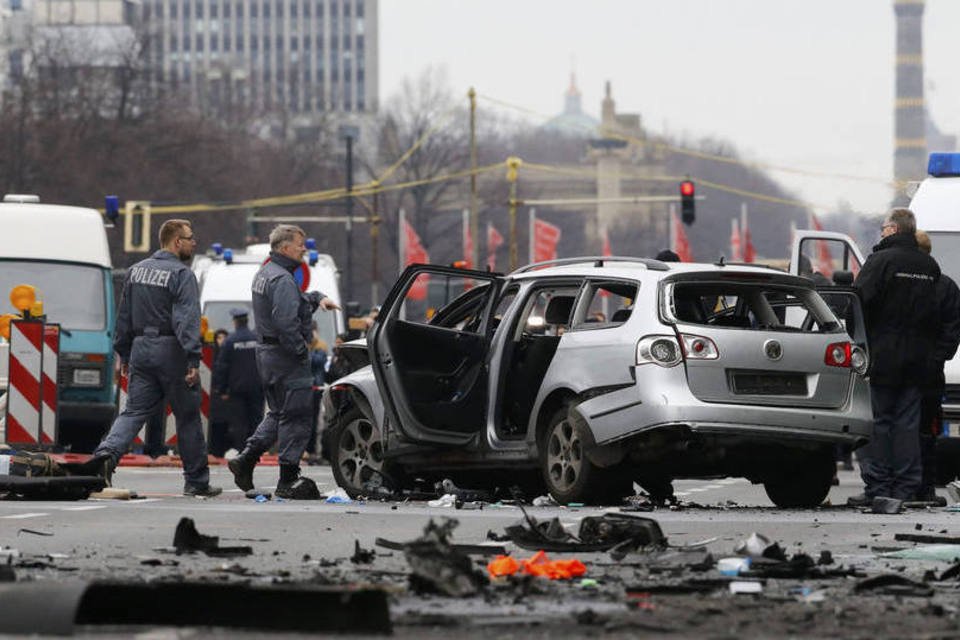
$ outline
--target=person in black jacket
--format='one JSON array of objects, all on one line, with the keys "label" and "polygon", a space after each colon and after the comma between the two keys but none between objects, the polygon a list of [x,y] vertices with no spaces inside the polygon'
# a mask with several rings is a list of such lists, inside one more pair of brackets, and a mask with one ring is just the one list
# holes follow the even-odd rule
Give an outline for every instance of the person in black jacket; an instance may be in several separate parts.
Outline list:
[{"label": "person in black jacket", "polygon": [[[936,466],[936,439],[942,428],[942,399],[945,389],[944,363],[953,358],[960,344],[960,288],[946,273],[942,273],[937,286],[937,301],[940,312],[941,328],[935,347],[935,365],[924,387],[920,427],[920,443],[923,472],[921,486],[916,500],[936,503],[940,506],[946,506],[946,499],[935,494]],[[919,247],[924,253],[931,254],[932,244],[928,234],[919,230],[916,235]]]},{"label": "person in black jacket", "polygon": [[230,446],[241,450],[262,419],[264,411],[264,397],[255,355],[257,340],[255,335],[248,325],[249,312],[244,306],[229,310],[234,324],[234,332],[228,335],[224,341],[215,364],[213,379],[214,394],[221,399],[226,407],[229,418]]},{"label": "person in black jacket", "polygon": [[855,282],[863,303],[871,361],[869,374],[874,420],[873,434],[861,460],[861,475],[865,485],[865,494],[850,499],[851,504],[864,503],[880,496],[908,501],[913,500],[920,488],[922,472],[918,432],[922,402],[922,384],[936,363],[936,344],[940,331],[940,314],[936,291],[941,272],[935,260],[920,251],[917,242],[915,217],[909,209],[897,208],[891,211],[882,226],[880,241],[866,261]]}]

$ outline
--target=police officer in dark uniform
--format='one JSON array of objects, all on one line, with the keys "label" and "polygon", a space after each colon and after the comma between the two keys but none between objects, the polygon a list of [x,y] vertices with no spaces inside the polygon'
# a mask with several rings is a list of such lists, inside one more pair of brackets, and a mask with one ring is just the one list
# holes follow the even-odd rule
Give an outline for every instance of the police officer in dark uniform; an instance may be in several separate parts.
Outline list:
[{"label": "police officer in dark uniform", "polygon": [[229,415],[231,446],[241,449],[249,437],[253,434],[263,417],[264,397],[256,362],[257,336],[248,328],[248,317],[249,311],[245,308],[235,308],[230,311],[236,329],[226,337],[221,347],[214,370],[214,391],[226,402]]},{"label": "police officer in dark uniform", "polygon": [[278,225],[270,234],[270,260],[262,266],[255,276],[252,286],[253,309],[258,343],[256,355],[260,378],[267,399],[268,412],[240,455],[228,463],[238,487],[246,491],[253,488],[253,471],[260,456],[277,441],[279,445],[280,478],[275,493],[278,497],[290,499],[317,499],[320,494],[312,480],[300,476],[300,462],[310,436],[313,380],[310,367],[308,346],[312,340],[312,314],[318,307],[330,311],[340,308],[334,301],[317,292],[301,293],[292,273],[303,264],[305,232],[294,225]]},{"label": "police officer in dark uniform", "polygon": [[881,240],[863,266],[855,282],[863,304],[871,357],[870,383],[874,420],[873,434],[861,460],[861,475],[865,485],[865,494],[849,499],[849,505],[866,503],[879,496],[912,501],[920,488],[922,471],[918,431],[921,419],[922,385],[935,361],[935,348],[940,329],[940,317],[936,289],[941,273],[936,261],[918,249],[915,216],[909,209],[897,208],[891,211],[881,229]]},{"label": "police officer in dark uniform", "polygon": [[[937,475],[936,460],[936,445],[937,437],[942,428],[942,399],[945,388],[944,364],[953,358],[960,345],[960,288],[946,273],[942,273],[936,291],[941,323],[940,332],[936,342],[934,366],[924,386],[919,437],[923,470],[921,486],[917,495],[917,501],[933,502],[940,506],[946,506],[946,498],[936,495],[935,484]],[[929,255],[932,251],[932,244],[928,234],[919,230],[916,235],[920,250]]]},{"label": "police officer in dark uniform", "polygon": [[118,417],[86,466],[88,471],[98,473],[109,480],[119,458],[127,452],[137,433],[148,419],[168,402],[176,419],[176,429],[185,480],[183,495],[211,497],[221,494],[221,488],[210,485],[206,450],[200,417],[201,397],[199,366],[201,350],[199,294],[197,280],[185,262],[192,257],[196,243],[190,223],[184,220],[168,220],[160,227],[159,238],[162,249],[129,269],[118,309],[114,347],[120,357],[122,370],[129,374],[128,400],[124,410]]}]

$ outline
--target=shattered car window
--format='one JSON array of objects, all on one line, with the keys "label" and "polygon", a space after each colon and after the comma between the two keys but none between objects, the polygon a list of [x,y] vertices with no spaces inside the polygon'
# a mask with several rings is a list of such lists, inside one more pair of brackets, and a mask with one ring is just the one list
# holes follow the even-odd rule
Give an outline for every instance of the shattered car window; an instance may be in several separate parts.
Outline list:
[{"label": "shattered car window", "polygon": [[480,330],[484,312],[491,290],[490,283],[477,281],[459,276],[431,273],[420,273],[409,287],[401,309],[401,317],[408,322],[437,326],[476,333]]},{"label": "shattered car window", "polygon": [[637,284],[625,282],[595,282],[588,285],[586,292],[587,305],[578,311],[573,325],[575,329],[594,329],[618,326],[627,321],[632,313],[634,300],[637,294]]},{"label": "shattered car window", "polygon": [[681,282],[668,286],[666,293],[668,297],[668,312],[676,321],[689,324],[756,330],[785,331],[808,333],[830,333],[842,331],[842,326],[835,315],[814,290],[797,287],[749,284],[741,283],[689,283]]}]

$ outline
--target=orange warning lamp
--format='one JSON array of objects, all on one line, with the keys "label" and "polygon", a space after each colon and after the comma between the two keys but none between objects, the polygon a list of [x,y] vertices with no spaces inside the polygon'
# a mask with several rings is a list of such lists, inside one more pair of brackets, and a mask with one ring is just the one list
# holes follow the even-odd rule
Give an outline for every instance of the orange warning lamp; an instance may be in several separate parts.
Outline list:
[{"label": "orange warning lamp", "polygon": [[0,315],[0,336],[9,341],[10,337],[11,325],[12,320],[18,319],[18,316],[11,314]]},{"label": "orange warning lamp", "polygon": [[21,312],[29,312],[36,301],[36,288],[30,285],[22,284],[14,286],[10,293],[10,301],[14,308]]},{"label": "orange warning lamp", "polygon": [[203,342],[208,343],[213,343],[215,338],[214,332],[209,326],[209,319],[205,316],[201,316],[200,323],[200,328],[201,338]]},{"label": "orange warning lamp", "polygon": [[37,300],[32,303],[30,307],[29,312],[31,318],[40,318],[44,316],[44,312],[43,301]]}]

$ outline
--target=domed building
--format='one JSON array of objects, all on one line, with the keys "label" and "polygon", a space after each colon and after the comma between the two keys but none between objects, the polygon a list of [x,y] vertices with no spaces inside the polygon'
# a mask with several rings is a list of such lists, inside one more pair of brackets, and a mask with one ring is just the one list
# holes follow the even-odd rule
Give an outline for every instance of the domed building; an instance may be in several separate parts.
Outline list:
[{"label": "domed building", "polygon": [[590,137],[596,135],[600,124],[597,119],[583,112],[582,105],[582,95],[576,83],[575,73],[571,72],[570,84],[565,94],[564,109],[562,113],[552,118],[541,126],[543,130],[554,133],[559,133],[570,136]]}]

